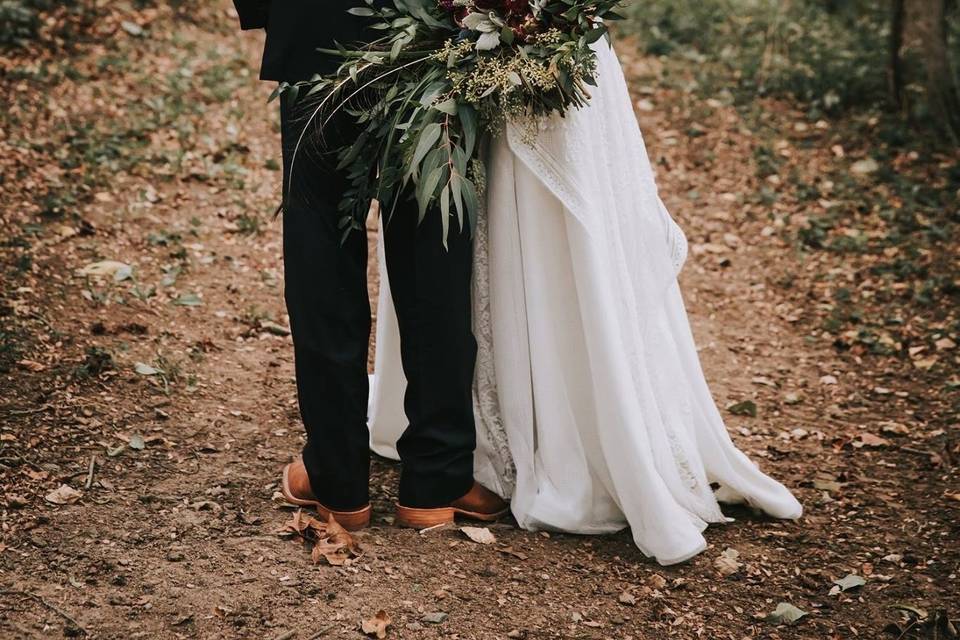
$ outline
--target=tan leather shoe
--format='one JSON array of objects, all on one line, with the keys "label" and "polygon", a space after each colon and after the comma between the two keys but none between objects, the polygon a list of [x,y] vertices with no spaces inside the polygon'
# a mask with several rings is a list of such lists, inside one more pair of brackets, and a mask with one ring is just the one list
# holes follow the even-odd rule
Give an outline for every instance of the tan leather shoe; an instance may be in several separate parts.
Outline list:
[{"label": "tan leather shoe", "polygon": [[283,470],[281,488],[281,493],[286,501],[294,505],[315,509],[321,519],[326,520],[332,516],[341,526],[350,531],[356,531],[369,525],[371,517],[371,509],[370,504],[360,509],[351,511],[339,511],[328,508],[315,499],[309,482],[309,478],[302,460],[297,460],[296,462],[286,465]]},{"label": "tan leather shoe", "polygon": [[494,522],[509,513],[509,504],[490,490],[475,482],[470,490],[465,495],[446,506],[434,508],[417,508],[407,507],[397,504],[396,509],[396,524],[403,527],[422,529],[449,523],[453,523],[457,516],[484,522]]}]

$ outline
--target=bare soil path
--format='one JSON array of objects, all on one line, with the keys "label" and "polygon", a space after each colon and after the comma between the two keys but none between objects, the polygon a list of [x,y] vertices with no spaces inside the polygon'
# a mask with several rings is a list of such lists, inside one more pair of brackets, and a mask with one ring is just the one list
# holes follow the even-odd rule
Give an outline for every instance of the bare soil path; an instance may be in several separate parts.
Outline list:
[{"label": "bare soil path", "polygon": [[[497,543],[480,546],[453,529],[422,534],[390,526],[397,468],[384,460],[374,465],[375,525],[359,538],[366,554],[349,566],[312,565],[308,551],[274,533],[291,515],[274,500],[280,468],[301,447],[290,343],[285,333],[279,224],[272,217],[279,185],[277,117],[265,101],[269,88],[255,82],[259,37],[235,33],[229,3],[219,1],[187,21],[167,8],[126,12],[104,28],[104,40],[58,66],[57,92],[43,92],[44,109],[30,106],[38,70],[18,82],[6,68],[20,127],[4,132],[4,278],[4,332],[22,338],[0,384],[0,637],[9,638],[80,636],[99,638],[358,638],[361,621],[385,610],[392,638],[875,638],[899,618],[895,602],[929,609],[958,608],[958,482],[948,418],[924,412],[926,389],[875,374],[870,363],[839,355],[810,322],[812,301],[789,283],[811,269],[782,239],[763,206],[749,197],[765,186],[754,168],[753,138],[732,106],[697,103],[683,91],[651,83],[659,71],[626,41],[619,46],[628,76],[636,80],[638,112],[665,200],[688,233],[693,251],[681,281],[715,400],[757,416],[728,414],[732,436],[759,464],[797,492],[808,512],[799,523],[774,522],[744,510],[731,510],[737,522],[707,530],[710,549],[687,564],[663,569],[641,556],[626,532],[606,538],[523,532],[508,523],[492,527]],[[39,207],[37,194],[60,184],[81,184],[77,201]],[[784,601],[809,613],[797,625],[782,627],[762,619]],[[107,259],[133,269],[94,277],[78,270]],[[832,595],[833,582],[852,573],[866,578],[863,586]],[[58,506],[44,498],[64,484],[81,494]],[[831,152],[816,146],[791,146],[798,162]],[[717,561],[730,548],[738,553],[734,574],[724,575]],[[84,164],[72,168],[57,161],[66,152],[83,154]]]}]

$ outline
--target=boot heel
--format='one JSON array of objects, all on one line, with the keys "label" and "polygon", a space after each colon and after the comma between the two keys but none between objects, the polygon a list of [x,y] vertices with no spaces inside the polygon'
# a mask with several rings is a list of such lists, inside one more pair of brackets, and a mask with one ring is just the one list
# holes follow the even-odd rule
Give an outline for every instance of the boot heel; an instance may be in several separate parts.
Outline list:
[{"label": "boot heel", "polygon": [[455,510],[451,507],[429,508],[415,508],[405,507],[398,504],[396,508],[395,524],[402,527],[419,529],[423,529],[444,524],[452,524],[454,521]]}]

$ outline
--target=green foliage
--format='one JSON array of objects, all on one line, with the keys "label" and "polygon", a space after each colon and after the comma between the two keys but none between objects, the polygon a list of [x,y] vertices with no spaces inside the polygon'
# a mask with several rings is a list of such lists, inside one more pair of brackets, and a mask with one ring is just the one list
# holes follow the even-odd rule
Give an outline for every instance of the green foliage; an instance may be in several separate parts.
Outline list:
[{"label": "green foliage", "polygon": [[[792,96],[824,112],[876,105],[885,102],[888,90],[886,70],[891,8],[886,0],[798,0],[790,3],[777,0],[647,0],[628,4],[626,31],[637,36],[645,52],[670,58],[693,59],[703,63],[699,80],[708,89],[724,87],[738,91],[743,98],[773,94]],[[960,18],[954,13],[951,27],[960,30]],[[904,69],[918,68],[909,57],[904,63]]]},{"label": "green foliage", "polygon": [[[503,5],[493,9],[465,2],[445,8],[432,0],[395,0],[394,7],[377,8],[368,0],[368,6],[351,9],[352,14],[378,18],[372,28],[383,33],[381,38],[360,50],[320,50],[343,59],[338,75],[292,85],[282,84],[278,90],[285,100],[298,101],[305,114],[304,135],[294,148],[290,172],[292,176],[305,133],[315,122],[321,131],[341,109],[353,120],[359,133],[335,150],[340,168],[351,182],[340,205],[343,239],[354,230],[363,230],[372,199],[381,203],[388,218],[398,200],[413,191],[422,220],[430,208],[439,208],[445,246],[451,222],[461,229],[475,220],[482,194],[484,148],[490,136],[510,117],[527,118],[559,114],[584,105],[590,100],[587,85],[595,85],[596,55],[589,46],[607,33],[603,19],[619,19],[613,11],[619,0],[542,0],[534,4]],[[369,102],[369,106],[354,106],[358,101]]]},{"label": "green foliage", "polygon": [[9,46],[35,37],[41,25],[40,13],[50,8],[54,3],[50,0],[0,0],[0,45]]},{"label": "green foliage", "polygon": [[23,47],[39,39],[45,16],[54,12],[62,12],[68,18],[58,25],[57,32],[59,37],[67,41],[74,40],[75,26],[88,24],[98,10],[89,0],[0,0],[0,49]]}]

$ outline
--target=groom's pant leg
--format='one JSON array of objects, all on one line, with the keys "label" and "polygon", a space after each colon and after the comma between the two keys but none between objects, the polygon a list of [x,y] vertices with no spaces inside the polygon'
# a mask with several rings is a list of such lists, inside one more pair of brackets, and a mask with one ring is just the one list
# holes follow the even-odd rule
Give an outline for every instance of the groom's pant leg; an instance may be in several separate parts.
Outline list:
[{"label": "groom's pant leg", "polygon": [[387,268],[400,331],[402,363],[408,382],[404,406],[410,424],[396,445],[403,464],[398,498],[404,506],[426,508],[444,505],[464,495],[473,484],[473,454],[476,442],[472,397],[472,386],[477,347],[471,328],[471,294],[472,244],[469,230],[460,231],[454,219],[449,230],[448,249],[443,248],[439,211],[432,210],[418,226],[416,203],[406,202],[400,204],[386,223],[385,240]]},{"label": "groom's pant leg", "polygon": [[369,461],[367,352],[370,327],[370,311],[366,285],[367,241],[364,232],[353,232],[342,246],[337,205],[346,185],[342,176],[307,142],[297,154],[292,185],[288,183],[293,150],[302,129],[303,115],[287,104],[281,107],[285,191],[289,186],[283,218],[283,243],[285,278],[285,295],[293,339],[299,406],[308,437],[302,455],[316,498],[332,509],[352,509],[368,504]]}]

